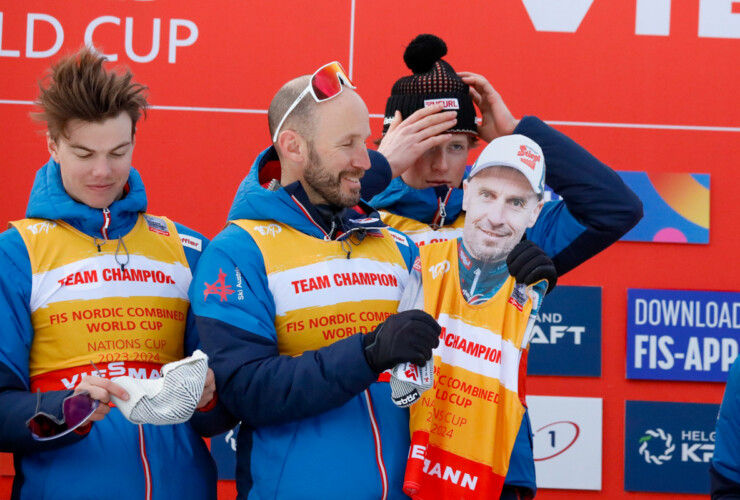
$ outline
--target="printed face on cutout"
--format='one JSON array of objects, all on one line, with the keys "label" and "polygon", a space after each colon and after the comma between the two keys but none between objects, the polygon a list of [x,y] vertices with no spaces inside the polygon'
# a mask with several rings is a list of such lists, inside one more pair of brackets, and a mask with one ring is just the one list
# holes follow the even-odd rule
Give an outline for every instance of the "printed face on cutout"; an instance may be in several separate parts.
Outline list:
[{"label": "printed face on cutout", "polygon": [[472,142],[468,135],[455,133],[443,144],[429,149],[422,154],[410,168],[401,175],[404,182],[410,187],[417,189],[423,189],[434,186],[447,185],[456,188],[460,187],[465,171],[468,155]]},{"label": "printed face on cutout", "polygon": [[371,165],[365,141],[370,137],[369,115],[367,108],[358,94],[351,89],[345,87],[340,95],[328,101],[318,104],[315,113],[316,124],[312,140],[308,141],[308,164],[304,170],[303,175],[309,197],[314,203],[326,203],[346,207],[354,206],[360,201],[360,180]]},{"label": "printed face on cutout", "polygon": [[533,226],[545,202],[539,201],[531,186],[523,174],[510,167],[495,166],[484,169],[472,178],[464,181],[463,209],[467,212],[463,232],[463,242],[472,256],[479,260],[498,261],[505,259],[520,240],[527,228]]},{"label": "printed face on cutout", "polygon": [[54,160],[59,163],[63,185],[67,193],[75,200],[91,207],[101,209],[109,206],[123,196],[123,188],[128,180],[134,146],[134,139],[132,133],[132,120],[128,114],[121,113],[114,118],[110,118],[102,122],[88,122],[76,119],[69,122],[66,129],[67,137],[62,134],[54,141],[49,137],[47,141],[48,148]]}]

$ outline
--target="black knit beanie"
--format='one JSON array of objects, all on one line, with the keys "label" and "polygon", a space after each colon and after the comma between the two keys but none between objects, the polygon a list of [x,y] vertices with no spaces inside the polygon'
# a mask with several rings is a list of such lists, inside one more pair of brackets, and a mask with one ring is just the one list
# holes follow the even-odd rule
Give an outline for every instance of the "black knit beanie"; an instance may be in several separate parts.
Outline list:
[{"label": "black knit beanie", "polygon": [[412,70],[413,75],[400,78],[392,87],[391,94],[387,101],[384,119],[383,134],[387,132],[396,110],[401,112],[403,119],[408,118],[414,111],[438,102],[444,102],[446,110],[456,110],[458,122],[448,132],[477,135],[476,114],[474,105],[469,93],[469,87],[456,73],[452,66],[441,58],[447,54],[447,47],[444,41],[434,35],[428,34],[420,34],[409,44],[404,53],[404,60],[408,68]]}]

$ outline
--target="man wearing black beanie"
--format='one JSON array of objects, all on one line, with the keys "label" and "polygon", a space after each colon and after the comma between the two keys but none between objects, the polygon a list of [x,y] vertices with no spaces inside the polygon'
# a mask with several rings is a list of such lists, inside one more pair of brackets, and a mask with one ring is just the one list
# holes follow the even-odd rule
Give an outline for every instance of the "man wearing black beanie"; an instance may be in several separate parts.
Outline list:
[{"label": "man wearing black beanie", "polygon": [[[490,83],[483,76],[472,73],[457,73],[443,57],[448,53],[445,43],[435,35],[419,35],[407,47],[403,59],[414,74],[400,78],[393,86],[386,107],[383,138],[378,149],[389,161],[395,178],[384,191],[369,202],[380,211],[385,223],[404,232],[420,246],[462,237],[465,216],[461,184],[465,177],[468,153],[479,139],[488,143],[501,136],[520,134],[537,142],[547,160],[547,184],[563,200],[545,202],[537,221],[526,233],[526,238],[540,246],[552,259],[558,274],[562,275],[614,243],[642,218],[642,203],[616,173],[572,140],[531,115],[516,119]],[[530,421],[525,412],[513,451],[501,498],[508,499],[533,498],[536,490]],[[461,260],[459,272],[461,288],[468,302],[477,297],[476,287],[480,280]],[[519,395],[526,408],[524,384],[526,372],[526,349],[519,367]],[[480,123],[476,123],[476,107],[481,113]]]}]

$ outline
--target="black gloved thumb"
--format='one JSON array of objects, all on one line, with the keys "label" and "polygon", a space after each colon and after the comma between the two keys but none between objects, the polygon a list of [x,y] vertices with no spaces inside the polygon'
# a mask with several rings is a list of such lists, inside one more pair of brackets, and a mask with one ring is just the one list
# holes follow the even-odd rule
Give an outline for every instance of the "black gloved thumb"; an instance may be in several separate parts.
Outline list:
[{"label": "black gloved thumb", "polygon": [[558,276],[553,262],[542,249],[533,242],[529,240],[523,240],[517,244],[507,257],[507,265],[509,272],[515,279],[517,283],[522,283],[528,286],[533,284],[540,280],[545,279],[548,281],[548,294],[555,288]]}]

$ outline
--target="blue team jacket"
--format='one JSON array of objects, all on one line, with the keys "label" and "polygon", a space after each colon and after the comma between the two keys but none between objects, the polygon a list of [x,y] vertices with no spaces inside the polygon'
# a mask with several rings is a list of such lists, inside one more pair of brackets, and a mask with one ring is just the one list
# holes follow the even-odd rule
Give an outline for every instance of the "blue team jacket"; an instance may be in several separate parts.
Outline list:
[{"label": "blue team jacket", "polygon": [[710,470],[711,484],[711,496],[712,500],[740,498],[740,356],[734,362],[730,370],[716,426],[715,443],[715,448]]},{"label": "blue team jacket", "polygon": [[[231,223],[216,236],[202,256],[191,287],[191,301],[203,344],[215,373],[221,399],[230,411],[243,420],[237,440],[237,485],[239,498],[261,499],[354,498],[380,499],[382,487],[370,413],[375,417],[382,447],[382,457],[388,477],[389,499],[407,498],[401,490],[409,446],[408,410],[396,407],[391,401],[389,384],[376,382],[377,376],[369,367],[364,356],[362,334],[353,335],[316,350],[294,357],[279,355],[275,325],[276,300],[270,292],[262,253],[248,232]],[[261,186],[260,172],[275,171],[276,153],[270,147],[258,157],[239,189],[229,215],[229,220],[248,219],[280,222],[306,234],[323,240],[324,235],[318,215],[298,183],[271,191]],[[361,224],[381,224],[376,214],[361,214],[347,208],[341,215],[341,227],[345,232]],[[242,294],[240,300],[233,294],[221,300],[212,294],[206,296],[204,287],[223,275],[225,285]],[[408,270],[419,253],[412,241],[395,232],[406,244],[396,242]],[[363,392],[369,388],[370,398]]]},{"label": "blue team jacket", "polygon": [[[114,407],[104,420],[95,423],[86,435],[71,433],[57,440],[36,442],[24,424],[36,411],[37,395],[29,393],[29,352],[34,336],[30,315],[31,267],[27,250],[18,231],[12,228],[0,234],[0,259],[3,263],[3,271],[0,275],[0,316],[4,319],[0,335],[0,451],[14,453],[16,473],[13,489],[13,499],[84,499],[103,498],[116,499],[145,498],[144,466],[140,455],[138,426],[130,423]],[[203,440],[199,435],[214,435],[227,429],[235,423],[227,414],[214,410],[206,413],[197,412],[190,422],[173,426],[143,425],[153,499],[168,500],[175,498],[216,498],[216,474],[215,465]],[[102,211],[79,203],[68,196],[62,185],[59,165],[51,160],[37,172],[25,217],[65,221],[85,234],[99,237],[103,219]],[[129,233],[148,203],[140,174],[132,168],[129,177],[127,195],[110,206],[111,224],[108,230],[110,239]],[[52,391],[41,394],[41,410],[61,418],[61,401],[73,391]],[[186,354],[191,352],[198,346],[198,337],[191,311],[187,321],[185,344]],[[189,266],[193,270],[201,252],[184,246]],[[203,236],[176,223],[178,233],[208,242]]]}]

